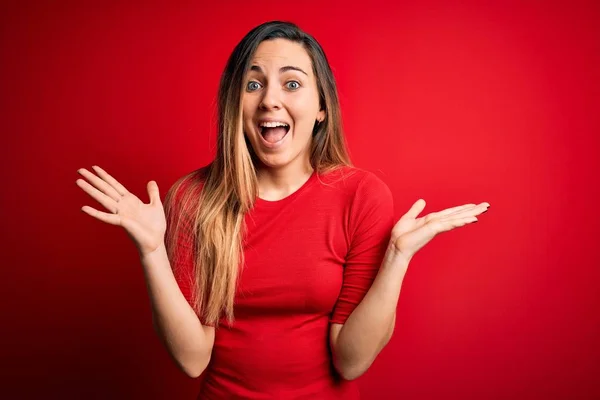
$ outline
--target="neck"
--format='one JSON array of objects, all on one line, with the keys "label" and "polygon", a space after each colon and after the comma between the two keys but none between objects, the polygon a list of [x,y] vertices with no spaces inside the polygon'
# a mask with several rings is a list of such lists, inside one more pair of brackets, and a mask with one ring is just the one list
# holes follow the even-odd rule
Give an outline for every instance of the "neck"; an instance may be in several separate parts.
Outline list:
[{"label": "neck", "polygon": [[271,168],[264,166],[257,168],[257,176],[259,193],[259,197],[266,200],[276,201],[286,197],[300,188],[309,179],[313,172],[313,169],[309,161],[301,165],[290,165],[279,168]]}]

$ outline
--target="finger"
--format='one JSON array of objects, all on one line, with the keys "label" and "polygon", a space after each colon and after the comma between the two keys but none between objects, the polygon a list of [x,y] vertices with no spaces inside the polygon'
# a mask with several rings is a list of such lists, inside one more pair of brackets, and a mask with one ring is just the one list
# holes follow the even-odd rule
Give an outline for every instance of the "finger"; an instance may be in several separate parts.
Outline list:
[{"label": "finger", "polygon": [[473,216],[458,218],[454,218],[450,219],[437,221],[435,224],[435,229],[437,233],[446,232],[459,227],[465,226],[465,225],[477,222],[479,220]]},{"label": "finger", "polygon": [[422,212],[426,205],[426,203],[424,199],[420,199],[416,201],[405,215],[406,216],[415,219]]},{"label": "finger", "polygon": [[487,203],[481,203],[477,205],[473,205],[472,207],[459,210],[445,216],[446,217],[463,217],[474,216],[479,215],[485,212],[489,208],[489,204]]},{"label": "finger", "polygon": [[91,185],[86,181],[82,179],[77,179],[76,184],[94,199],[97,201],[108,210],[113,213],[116,213],[117,209],[117,202],[100,191]]},{"label": "finger", "polygon": [[105,181],[109,183],[122,197],[123,196],[128,193],[127,189],[108,173],[98,166],[92,166],[92,167],[97,174]]},{"label": "finger", "polygon": [[113,225],[120,225],[120,221],[121,219],[119,215],[99,211],[91,207],[87,206],[83,206],[81,210],[87,214],[103,222]]},{"label": "finger", "polygon": [[147,185],[147,189],[151,205],[157,204],[161,203],[158,185],[155,181],[149,181]]},{"label": "finger", "polygon": [[458,206],[446,209],[438,212],[434,212],[429,214],[424,217],[424,222],[428,222],[432,220],[442,218],[465,210],[471,208],[475,206],[475,204],[466,204],[464,205]]},{"label": "finger", "polygon": [[459,206],[458,206],[446,209],[432,214],[433,216],[438,217],[442,217],[471,208],[477,206],[474,204],[467,204]]},{"label": "finger", "polygon": [[106,182],[84,168],[78,169],[78,173],[87,179],[94,186],[108,196],[114,200],[118,202],[122,196],[110,185]]}]

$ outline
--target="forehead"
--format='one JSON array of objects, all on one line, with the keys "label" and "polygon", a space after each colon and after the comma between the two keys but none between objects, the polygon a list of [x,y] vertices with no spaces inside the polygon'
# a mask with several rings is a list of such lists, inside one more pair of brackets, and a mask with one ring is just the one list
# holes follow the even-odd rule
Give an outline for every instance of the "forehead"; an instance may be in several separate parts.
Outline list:
[{"label": "forehead", "polygon": [[251,60],[251,65],[257,65],[269,69],[277,69],[283,66],[295,66],[300,68],[312,75],[312,63],[308,53],[302,44],[279,38],[278,39],[266,40],[260,43]]}]

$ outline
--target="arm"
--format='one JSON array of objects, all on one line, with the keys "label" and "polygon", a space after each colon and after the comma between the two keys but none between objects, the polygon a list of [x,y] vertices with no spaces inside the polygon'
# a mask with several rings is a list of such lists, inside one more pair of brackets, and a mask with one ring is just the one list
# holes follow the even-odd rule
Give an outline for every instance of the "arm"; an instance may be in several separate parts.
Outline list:
[{"label": "arm", "polygon": [[198,317],[184,296],[178,285],[171,268],[165,247],[161,246],[157,250],[141,258],[151,304],[154,327],[161,341],[181,370],[191,377],[198,377],[204,370],[208,364],[214,343],[215,333],[214,327],[203,326]]},{"label": "arm", "polygon": [[392,193],[384,182],[371,174],[367,174],[356,186],[350,207],[347,229],[349,245],[345,260],[342,287],[330,320],[330,344],[334,366],[343,378],[349,380],[356,378],[363,374],[390,339],[394,326],[396,307],[405,270],[391,251],[390,234],[394,225],[394,212]]},{"label": "arm", "polygon": [[432,213],[418,219],[425,206],[425,201],[420,199],[411,208],[394,226],[389,244],[380,269],[373,283],[362,300],[349,316],[344,325],[333,325],[331,329],[331,340],[334,353],[334,363],[341,375],[347,379],[353,379],[361,375],[371,364],[377,355],[390,339],[395,324],[395,311],[402,282],[411,259],[417,251],[439,234],[478,221],[477,216],[487,211],[490,203],[467,204]]},{"label": "arm", "polygon": [[403,279],[409,263],[394,250],[394,246],[390,245],[375,280],[363,299],[350,315],[344,324],[332,323],[330,335],[330,342],[332,350],[334,366],[343,378],[349,380],[357,378],[367,370],[380,352],[390,340],[395,324],[396,308]]},{"label": "arm", "polygon": [[[96,175],[82,167],[77,172],[85,178],[76,180],[78,186],[104,207],[106,211],[97,210],[89,206],[82,207],[82,211],[94,218],[109,224],[123,227],[134,242],[140,255],[150,299],[154,326],[161,340],[167,348],[170,354],[184,372],[193,377],[199,376],[208,364],[214,341],[214,329],[202,325],[179,286],[172,271],[165,245],[165,233],[168,226],[157,183],[153,181],[148,182],[147,187],[150,203],[146,204],[128,190],[116,179],[98,166],[93,166]],[[185,239],[182,244],[187,258],[182,265],[187,268],[193,267],[190,239],[185,233],[180,235]]]}]

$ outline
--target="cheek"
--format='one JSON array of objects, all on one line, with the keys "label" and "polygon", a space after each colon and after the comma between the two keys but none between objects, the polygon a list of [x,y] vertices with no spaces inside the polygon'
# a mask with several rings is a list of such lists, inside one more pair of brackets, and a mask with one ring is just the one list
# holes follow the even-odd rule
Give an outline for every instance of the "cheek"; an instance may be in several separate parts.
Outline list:
[{"label": "cheek", "polygon": [[245,130],[246,130],[250,129],[253,123],[253,116],[254,114],[252,110],[252,106],[251,108],[248,103],[243,103],[242,108],[242,122]]},{"label": "cheek", "polygon": [[315,120],[318,109],[318,101],[316,101],[310,97],[307,96],[305,97],[293,99],[295,100],[290,103],[290,109],[293,113],[292,116],[297,126],[298,125],[304,127],[310,126],[311,130]]},{"label": "cheek", "polygon": [[247,94],[244,94],[242,98],[241,106],[242,108],[243,114],[251,116],[255,111],[257,106],[257,104],[255,104],[257,100],[252,96]]}]

